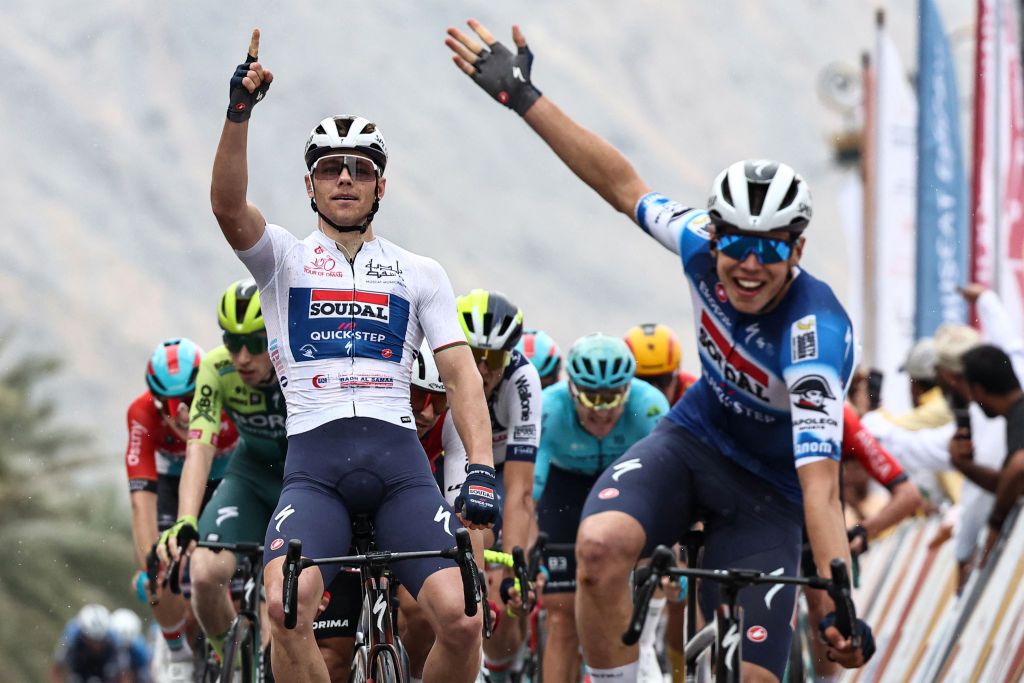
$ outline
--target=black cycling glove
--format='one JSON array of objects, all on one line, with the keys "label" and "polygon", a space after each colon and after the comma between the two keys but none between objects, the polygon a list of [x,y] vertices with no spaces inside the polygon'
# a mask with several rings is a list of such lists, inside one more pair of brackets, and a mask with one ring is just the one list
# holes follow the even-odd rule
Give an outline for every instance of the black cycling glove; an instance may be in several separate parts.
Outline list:
[{"label": "black cycling glove", "polygon": [[230,81],[229,104],[227,111],[227,118],[233,122],[240,123],[249,119],[253,106],[264,98],[270,86],[269,82],[264,82],[251,94],[242,83],[249,70],[249,65],[256,61],[256,57],[248,54],[245,62],[237,66]]},{"label": "black cycling glove", "polygon": [[489,524],[497,521],[500,509],[500,500],[496,487],[496,475],[493,467],[479,464],[468,465],[467,476],[455,501],[455,511],[462,514],[467,521],[477,524]]},{"label": "black cycling glove", "polygon": [[522,117],[542,94],[531,82],[531,71],[533,55],[529,48],[524,46],[514,54],[500,42],[496,42],[480,52],[474,65],[476,72],[470,76],[480,87],[502,104],[514,110]]},{"label": "black cycling glove", "polygon": [[[864,660],[864,664],[868,662],[876,651],[876,647],[872,631],[869,625],[861,619],[857,619],[852,637],[860,639],[860,647]],[[823,618],[819,624],[819,630],[823,636],[825,631],[829,626],[834,626],[836,617],[835,612],[831,612]]]},{"label": "black cycling glove", "polygon": [[855,554],[859,555],[867,551],[869,546],[867,530],[860,524],[856,524],[847,531],[848,541],[852,542],[855,538],[860,537],[862,542],[861,550]]}]

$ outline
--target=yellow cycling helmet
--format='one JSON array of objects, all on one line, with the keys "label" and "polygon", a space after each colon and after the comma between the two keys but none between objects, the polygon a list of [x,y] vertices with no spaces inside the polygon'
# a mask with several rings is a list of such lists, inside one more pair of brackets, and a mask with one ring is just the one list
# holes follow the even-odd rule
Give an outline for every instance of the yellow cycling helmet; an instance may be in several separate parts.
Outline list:
[{"label": "yellow cycling helmet", "polygon": [[218,310],[218,318],[220,327],[226,332],[234,334],[249,334],[265,330],[264,320],[261,312],[259,292],[253,279],[235,281],[227,288],[222,296]]},{"label": "yellow cycling helmet", "polygon": [[523,331],[523,314],[520,308],[499,292],[475,289],[467,294],[457,297],[456,302],[459,320],[470,346],[476,349],[511,352],[520,339]]},{"label": "yellow cycling helmet", "polygon": [[648,323],[632,327],[626,333],[624,339],[636,359],[636,375],[640,377],[660,375],[677,371],[683,358],[679,339],[673,331],[665,325]]}]

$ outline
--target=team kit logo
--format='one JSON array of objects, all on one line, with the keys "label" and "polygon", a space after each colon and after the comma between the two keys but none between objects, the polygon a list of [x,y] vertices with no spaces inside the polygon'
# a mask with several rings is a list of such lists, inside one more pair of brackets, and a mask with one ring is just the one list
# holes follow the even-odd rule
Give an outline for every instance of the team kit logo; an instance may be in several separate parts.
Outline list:
[{"label": "team kit logo", "polygon": [[293,288],[289,290],[289,345],[296,362],[315,361],[336,358],[364,357],[398,363],[402,361],[405,338],[409,320],[410,306],[408,301],[394,293],[365,291],[353,289]]},{"label": "team kit logo", "polygon": [[833,401],[837,398],[831,391],[827,381],[820,375],[813,374],[805,376],[796,382],[791,389],[791,393],[795,396],[796,400],[793,405],[798,408],[823,413],[828,413],[827,401]]}]

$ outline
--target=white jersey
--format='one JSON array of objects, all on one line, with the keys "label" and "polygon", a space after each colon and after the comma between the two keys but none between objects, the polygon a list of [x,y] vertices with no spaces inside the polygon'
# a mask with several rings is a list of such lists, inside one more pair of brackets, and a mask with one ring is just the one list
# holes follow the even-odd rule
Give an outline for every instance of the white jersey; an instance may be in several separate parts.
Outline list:
[{"label": "white jersey", "polygon": [[371,417],[415,430],[409,397],[411,366],[424,336],[434,352],[466,340],[458,321],[453,289],[445,271],[436,261],[404,250],[380,236],[363,244],[351,265],[333,241],[317,230],[301,241],[280,226],[268,224],[260,240],[248,250],[236,252],[255,279],[261,294],[261,305],[269,340],[269,352],[287,402],[287,433],[301,433],[338,418]]},{"label": "white jersey", "polygon": [[504,373],[502,380],[488,402],[491,421],[493,454],[493,460],[496,467],[509,460],[534,463],[541,436],[541,389],[539,375],[532,363],[517,350],[513,350],[511,360]]}]

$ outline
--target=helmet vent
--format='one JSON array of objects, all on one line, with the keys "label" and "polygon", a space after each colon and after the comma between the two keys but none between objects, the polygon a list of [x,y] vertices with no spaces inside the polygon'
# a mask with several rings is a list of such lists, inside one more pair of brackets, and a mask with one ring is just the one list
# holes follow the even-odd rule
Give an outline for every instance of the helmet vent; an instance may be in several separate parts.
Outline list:
[{"label": "helmet vent", "polygon": [[748,197],[751,216],[760,216],[762,211],[767,192],[770,185],[766,184],[760,184],[748,183]]},{"label": "helmet vent", "polygon": [[727,204],[733,207],[734,203],[732,196],[730,185],[727,178],[722,184],[721,191],[723,201]]}]

